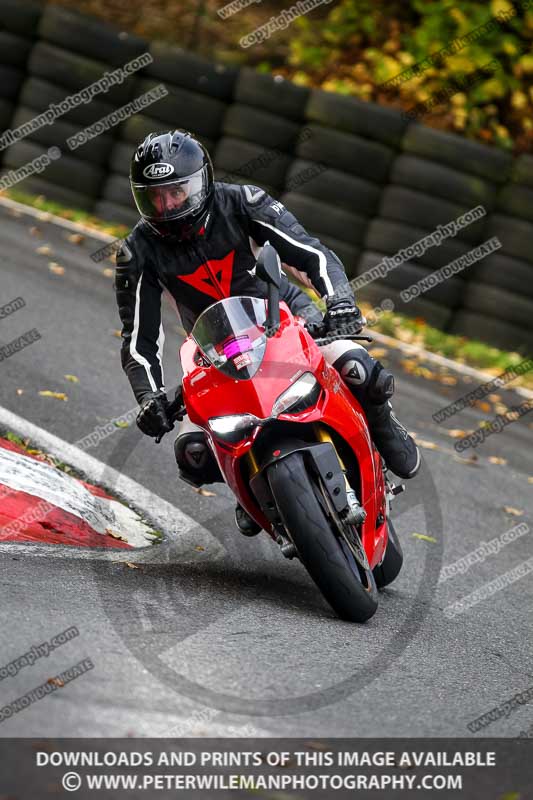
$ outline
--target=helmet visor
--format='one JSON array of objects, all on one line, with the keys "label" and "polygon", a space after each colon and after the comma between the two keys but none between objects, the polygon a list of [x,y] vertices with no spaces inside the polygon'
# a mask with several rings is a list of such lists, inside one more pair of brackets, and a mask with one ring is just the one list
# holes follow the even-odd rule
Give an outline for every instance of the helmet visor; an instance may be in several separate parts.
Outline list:
[{"label": "helmet visor", "polygon": [[209,188],[207,167],[205,166],[192,175],[163,183],[148,186],[144,184],[132,183],[133,196],[139,212],[144,218],[154,222],[173,220],[185,217],[202,207],[207,197]]}]

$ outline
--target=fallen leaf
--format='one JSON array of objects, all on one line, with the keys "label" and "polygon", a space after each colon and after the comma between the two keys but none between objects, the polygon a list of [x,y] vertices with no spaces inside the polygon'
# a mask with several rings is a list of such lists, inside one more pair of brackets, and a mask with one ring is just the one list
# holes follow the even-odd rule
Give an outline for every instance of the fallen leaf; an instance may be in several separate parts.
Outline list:
[{"label": "fallen leaf", "polygon": [[60,687],[62,687],[65,685],[63,680],[58,677],[47,678],[47,683]]},{"label": "fallen leaf", "polygon": [[195,545],[195,550],[200,551],[205,551],[205,548],[203,546],[199,545],[197,545],[196,547]]},{"label": "fallen leaf", "polygon": [[111,332],[112,335],[118,338],[121,338],[121,331],[116,329]]},{"label": "fallen leaf", "polygon": [[491,411],[491,407],[489,403],[485,401],[478,401],[480,400],[476,401],[474,405],[479,409],[484,412],[488,413]]},{"label": "fallen leaf", "polygon": [[129,423],[125,421],[115,420],[114,423],[115,427],[120,428],[127,428],[129,427]]},{"label": "fallen leaf", "polygon": [[441,449],[436,443],[422,439],[416,438],[416,441],[417,445],[423,448],[433,450],[439,450]]},{"label": "fallen leaf", "polygon": [[78,245],[84,242],[86,237],[79,233],[74,233],[67,236],[68,241],[74,244]]},{"label": "fallen leaf", "polygon": [[74,383],[79,383],[79,380],[75,375],[67,374],[64,376],[67,381]]},{"label": "fallen leaf", "polygon": [[132,562],[121,562],[124,563],[128,568],[138,570],[142,568],[140,566],[135,564]]},{"label": "fallen leaf", "polygon": [[24,389],[18,388],[16,390],[17,395],[20,396],[24,394]]},{"label": "fallen leaf", "polygon": [[60,400],[65,401],[69,400],[68,399],[67,395],[63,393],[46,390],[41,390],[43,391],[39,391],[39,395],[45,397],[51,397]]},{"label": "fallen leaf", "polygon": [[507,506],[503,506],[503,510],[507,513],[514,516],[522,516],[524,513],[524,511],[513,507]]},{"label": "fallen leaf", "polygon": [[495,410],[497,414],[501,414],[502,415],[507,413],[509,409],[508,408],[505,404],[501,403],[496,403],[494,407],[494,411]]},{"label": "fallen leaf", "polygon": [[531,477],[528,477],[528,483],[529,483],[533,484],[533,476],[529,476]]},{"label": "fallen leaf", "polygon": [[472,466],[479,466],[478,460],[479,461],[478,457],[475,453],[469,456],[460,456],[454,453],[453,458],[460,463]]},{"label": "fallen leaf", "polygon": [[501,401],[501,396],[497,394],[493,393],[492,393],[488,395],[488,400],[493,403],[496,403]]},{"label": "fallen leaf", "polygon": [[102,271],[102,275],[109,278],[113,278],[115,273],[114,269],[108,268],[104,268]]},{"label": "fallen leaf", "polygon": [[469,432],[461,429],[450,429],[446,431],[447,435],[448,435],[453,438],[461,438],[465,437],[469,435]]},{"label": "fallen leaf", "polygon": [[215,492],[211,492],[201,487],[199,488],[193,487],[194,491],[202,496],[207,497],[212,497],[217,496]]},{"label": "fallen leaf", "polygon": [[116,539],[127,542],[127,539],[121,535],[115,532],[111,529],[110,528],[106,528],[106,534]]},{"label": "fallen leaf", "polygon": [[66,269],[55,262],[49,262],[48,266],[50,271],[55,274],[58,275],[64,275]]},{"label": "fallen leaf", "polygon": [[508,463],[506,459],[501,457],[491,456],[488,459],[489,462],[493,464],[504,465]]},{"label": "fallen leaf", "polygon": [[447,385],[456,385],[458,381],[459,380],[455,377],[450,375],[440,375],[439,380],[442,384]]},{"label": "fallen leaf", "polygon": [[386,355],[389,351],[387,349],[383,348],[374,348],[370,350],[372,357],[379,359]]},{"label": "fallen leaf", "polygon": [[438,541],[435,538],[424,534],[417,533],[413,533],[410,535],[414,538],[415,538],[433,543],[435,543]]},{"label": "fallen leaf", "polygon": [[51,255],[53,251],[52,252],[52,248],[48,245],[43,245],[37,248],[36,248],[35,252],[38,254],[47,255]]},{"label": "fallen leaf", "polygon": [[32,226],[29,230],[30,235],[34,237],[38,237],[42,236],[42,231],[36,226]]},{"label": "fallen leaf", "polygon": [[51,213],[47,212],[40,212],[38,215],[38,219],[45,222],[49,222],[52,218],[52,217]]}]

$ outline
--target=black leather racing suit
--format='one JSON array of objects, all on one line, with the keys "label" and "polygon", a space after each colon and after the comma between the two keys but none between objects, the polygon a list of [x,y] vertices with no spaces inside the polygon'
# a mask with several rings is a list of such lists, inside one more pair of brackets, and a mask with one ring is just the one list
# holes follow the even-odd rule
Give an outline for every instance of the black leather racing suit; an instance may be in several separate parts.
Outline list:
[{"label": "black leather racing suit", "polygon": [[[331,294],[341,286],[347,286],[347,277],[342,264],[335,254],[306,232],[289,210],[258,187],[215,182],[214,201],[202,234],[189,242],[180,243],[158,236],[141,220],[126,239],[117,254],[115,289],[123,328],[122,364],[138,402],[148,393],[164,387],[161,356],[164,338],[161,322],[161,296],[164,291],[176,307],[185,330],[189,333],[200,313],[218,299],[238,295],[267,297],[267,286],[251,274],[260,248],[267,240],[276,248],[283,264],[299,273],[323,297]],[[321,315],[303,292],[284,278],[280,294],[294,313],[321,320]],[[353,300],[351,290],[347,287],[345,296]]]}]

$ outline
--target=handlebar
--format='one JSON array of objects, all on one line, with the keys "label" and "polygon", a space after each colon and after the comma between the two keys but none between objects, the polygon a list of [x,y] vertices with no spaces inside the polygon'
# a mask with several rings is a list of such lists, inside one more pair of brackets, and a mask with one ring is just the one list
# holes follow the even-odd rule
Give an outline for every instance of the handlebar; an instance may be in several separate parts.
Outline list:
[{"label": "handlebar", "polygon": [[335,341],[348,339],[348,340],[372,342],[373,338],[369,336],[354,334],[347,332],[330,333],[323,336],[325,332],[323,325],[315,325],[311,324],[306,326],[306,329],[318,346],[325,345],[331,342]]}]

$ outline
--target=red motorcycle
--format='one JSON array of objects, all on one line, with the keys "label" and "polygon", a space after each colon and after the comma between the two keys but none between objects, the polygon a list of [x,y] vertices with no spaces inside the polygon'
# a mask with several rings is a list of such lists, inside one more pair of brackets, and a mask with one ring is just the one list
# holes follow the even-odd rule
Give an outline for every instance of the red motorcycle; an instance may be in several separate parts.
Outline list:
[{"label": "red motorcycle", "polygon": [[[362,408],[343,383],[337,371],[327,364],[318,346],[347,335],[313,338],[303,319],[293,315],[278,295],[282,272],[277,251],[267,243],[256,265],[255,275],[268,284],[268,301],[252,297],[231,297],[214,303],[199,316],[191,333],[181,347],[183,384],[169,410],[169,416],[185,410],[191,420],[203,429],[223,476],[243,508],[278,544],[286,558],[298,557],[338,616],[349,621],[364,622],[376,612],[378,601],[377,589],[394,581],[404,561],[400,544],[389,517],[389,501],[404,488],[389,485],[381,457],[373,445]],[[371,341],[369,337],[356,336],[349,338]]]}]

